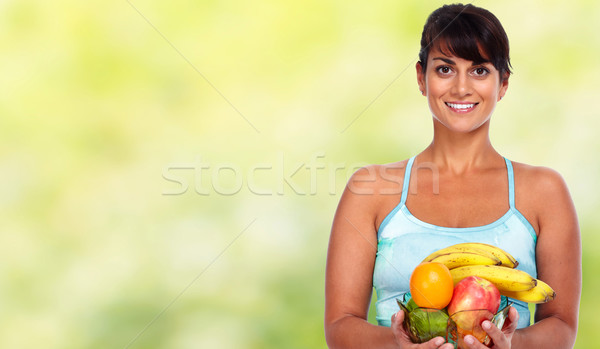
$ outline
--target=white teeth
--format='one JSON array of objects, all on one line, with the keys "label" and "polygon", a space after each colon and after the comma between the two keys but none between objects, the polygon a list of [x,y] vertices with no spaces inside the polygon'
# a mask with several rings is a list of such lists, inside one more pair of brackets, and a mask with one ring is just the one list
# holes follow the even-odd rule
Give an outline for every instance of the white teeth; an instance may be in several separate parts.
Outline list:
[{"label": "white teeth", "polygon": [[445,103],[452,108],[457,109],[467,109],[471,108],[475,106],[475,104],[463,104]]}]

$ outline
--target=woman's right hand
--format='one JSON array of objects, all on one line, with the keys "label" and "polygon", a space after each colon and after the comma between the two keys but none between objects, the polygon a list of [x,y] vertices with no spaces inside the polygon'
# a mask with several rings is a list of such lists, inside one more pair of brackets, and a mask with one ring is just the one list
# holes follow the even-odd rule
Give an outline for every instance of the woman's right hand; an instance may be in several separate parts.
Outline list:
[{"label": "woman's right hand", "polygon": [[403,325],[404,316],[404,312],[400,309],[396,314],[392,315],[391,322],[391,328],[395,338],[396,342],[399,346],[399,348],[406,349],[453,349],[454,345],[450,343],[446,343],[444,337],[437,337],[430,340],[424,343],[417,344],[413,343],[410,338]]}]

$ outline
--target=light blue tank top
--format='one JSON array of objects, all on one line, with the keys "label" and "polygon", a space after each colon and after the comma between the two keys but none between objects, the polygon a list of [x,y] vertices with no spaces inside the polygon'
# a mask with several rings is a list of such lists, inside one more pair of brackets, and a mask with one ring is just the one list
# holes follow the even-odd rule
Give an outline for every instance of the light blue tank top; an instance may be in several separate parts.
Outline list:
[{"label": "light blue tank top", "polygon": [[[412,271],[428,254],[445,247],[464,242],[482,242],[500,247],[516,258],[519,263],[518,268],[537,278],[535,250],[537,236],[532,226],[515,207],[514,176],[511,161],[505,159],[508,174],[509,194],[509,210],[500,218],[494,222],[483,226],[462,228],[441,227],[424,222],[413,216],[405,205],[409,188],[411,170],[415,157],[411,157],[408,162],[405,172],[401,201],[383,220],[378,231],[378,246],[373,278],[373,284],[377,294],[376,317],[379,325],[390,326],[390,317],[400,309],[395,299],[402,299],[403,295],[409,291],[409,281]],[[527,303],[511,299],[519,313],[519,329],[530,325],[530,314]]]}]

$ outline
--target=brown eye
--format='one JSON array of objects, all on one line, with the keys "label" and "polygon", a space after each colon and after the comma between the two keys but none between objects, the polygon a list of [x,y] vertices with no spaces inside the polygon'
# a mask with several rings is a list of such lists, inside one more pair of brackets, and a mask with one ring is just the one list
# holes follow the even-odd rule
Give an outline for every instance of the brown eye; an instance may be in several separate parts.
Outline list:
[{"label": "brown eye", "polygon": [[479,76],[483,76],[490,72],[489,71],[489,70],[485,68],[481,67],[480,67],[474,70],[475,75]]},{"label": "brown eye", "polygon": [[446,66],[441,66],[437,68],[438,72],[442,74],[449,74],[451,71],[450,67]]}]

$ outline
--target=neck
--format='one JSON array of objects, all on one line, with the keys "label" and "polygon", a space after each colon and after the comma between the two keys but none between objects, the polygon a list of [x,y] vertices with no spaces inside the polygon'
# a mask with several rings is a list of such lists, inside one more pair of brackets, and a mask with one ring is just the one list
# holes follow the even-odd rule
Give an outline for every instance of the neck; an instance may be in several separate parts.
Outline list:
[{"label": "neck", "polygon": [[454,174],[461,174],[472,170],[489,166],[500,158],[500,154],[493,148],[489,138],[489,122],[485,123],[475,130],[470,132],[454,132],[434,121],[434,137],[432,143],[423,151],[422,155],[425,161],[430,161],[436,164],[440,170],[449,171]]}]

